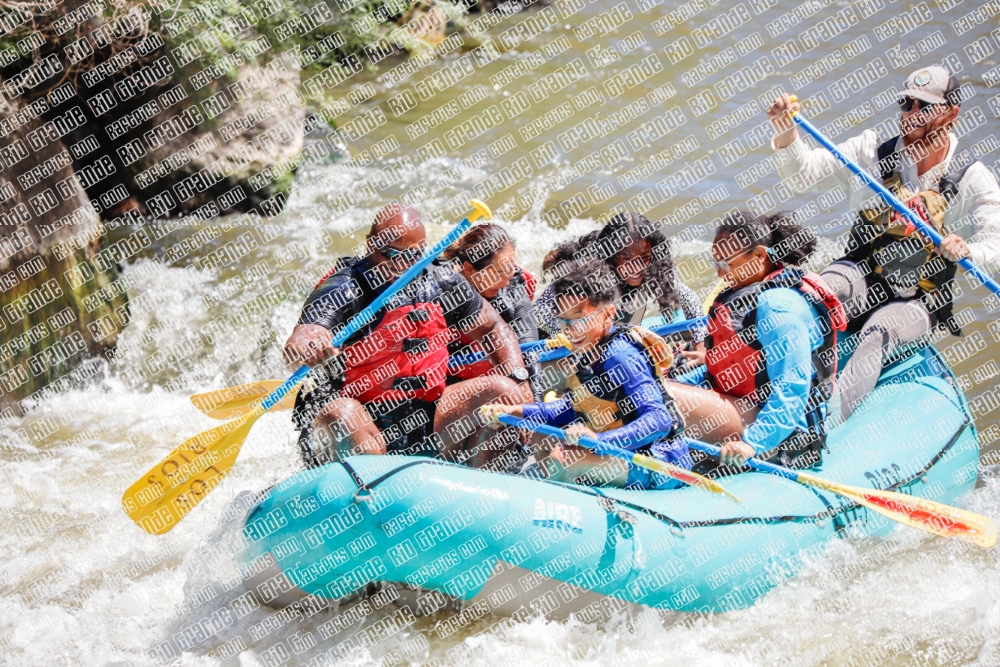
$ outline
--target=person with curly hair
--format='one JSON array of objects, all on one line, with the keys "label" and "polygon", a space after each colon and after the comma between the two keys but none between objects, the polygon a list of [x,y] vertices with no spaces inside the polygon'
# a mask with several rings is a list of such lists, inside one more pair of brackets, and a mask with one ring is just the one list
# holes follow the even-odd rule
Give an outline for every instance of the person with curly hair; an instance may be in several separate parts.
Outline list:
[{"label": "person with curly hair", "polygon": [[[603,261],[612,269],[620,295],[616,308],[616,322],[638,324],[651,312],[650,304],[655,304],[665,321],[702,317],[704,313],[701,303],[695,292],[678,279],[675,272],[669,242],[659,227],[639,213],[626,212],[614,215],[603,228],[557,246],[545,259],[542,270],[557,278],[565,274],[567,267],[574,262],[591,259]],[[551,284],[536,301],[535,307],[540,329],[548,336],[553,336],[558,328],[555,295]],[[703,350],[707,330],[698,327],[689,334],[693,350]]]}]

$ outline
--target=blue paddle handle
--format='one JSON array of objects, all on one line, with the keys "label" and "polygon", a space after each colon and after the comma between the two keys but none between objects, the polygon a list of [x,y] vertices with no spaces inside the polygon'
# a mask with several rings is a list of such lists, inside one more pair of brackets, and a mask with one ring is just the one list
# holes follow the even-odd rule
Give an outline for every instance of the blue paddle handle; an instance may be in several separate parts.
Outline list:
[{"label": "blue paddle handle", "polygon": [[[942,238],[936,229],[922,220],[914,211],[907,207],[890,191],[874,179],[871,175],[845,156],[816,128],[799,113],[793,116],[794,122],[811,136],[868,186],[883,198],[885,202],[904,217],[936,246],[940,246]],[[995,281],[982,271],[968,258],[962,258],[958,263],[969,273],[996,295],[1000,296],[1000,286]]]},{"label": "blue paddle handle", "polygon": [[[757,471],[772,474],[794,481],[798,481],[798,472],[790,469],[753,458],[746,460],[747,466]],[[721,448],[717,446],[688,438],[684,438],[690,448],[713,456],[719,459],[721,452]]]},{"label": "blue paddle handle", "polygon": [[[449,358],[448,368],[456,368],[473,364],[487,359],[487,355],[484,352],[480,351],[462,355],[456,355]],[[522,355],[545,349],[546,344],[546,340],[539,340],[519,344]]]},{"label": "blue paddle handle", "polygon": [[[538,361],[545,362],[567,357],[571,353],[565,347],[549,350],[545,349],[546,340],[523,343],[519,346],[523,355],[541,350]],[[708,317],[700,317],[650,328],[655,333],[664,336],[707,326]],[[482,351],[451,357],[448,364],[449,368],[456,368],[486,360],[486,356]]]},{"label": "blue paddle handle", "polygon": [[302,381],[308,373],[310,369],[307,365],[303,365],[291,376],[262,401],[262,408],[266,411],[281,401],[284,396],[296,385]]},{"label": "blue paddle handle", "polygon": [[562,429],[511,415],[500,415],[497,420],[502,423],[514,427],[536,432],[545,435],[554,437],[575,444],[580,444],[594,451],[600,455],[611,455],[632,462],[634,454],[615,446],[590,437],[584,436],[571,441],[566,432]]},{"label": "blue paddle handle", "polygon": [[[472,224],[466,217],[446,236],[439,242],[422,258],[399,277],[377,298],[368,306],[352,318],[346,326],[334,336],[332,343],[334,347],[339,347],[371,319],[387,302],[404,288],[448,247],[458,240]],[[292,388],[303,380],[310,370],[308,366],[303,365],[290,377],[263,400],[261,405],[265,411],[277,404]]]}]

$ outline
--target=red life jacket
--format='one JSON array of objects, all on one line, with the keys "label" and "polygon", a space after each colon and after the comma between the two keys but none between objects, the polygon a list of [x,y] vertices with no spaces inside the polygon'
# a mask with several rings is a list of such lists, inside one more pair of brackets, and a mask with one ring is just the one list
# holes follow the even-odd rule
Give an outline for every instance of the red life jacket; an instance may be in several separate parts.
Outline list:
[{"label": "red life jacket", "polygon": [[812,355],[816,376],[813,389],[828,398],[836,372],[836,333],[846,329],[847,320],[844,308],[837,297],[818,274],[792,268],[783,268],[769,275],[762,281],[736,290],[726,289],[716,297],[709,311],[706,363],[708,382],[717,391],[738,397],[751,397],[757,405],[765,403],[770,390],[764,354],[756,332],[757,303],[762,292],[774,288],[793,288],[819,311],[824,333],[824,342]]},{"label": "red life jacket", "polygon": [[374,329],[360,340],[343,348],[345,363],[345,383],[341,391],[342,396],[355,398],[363,403],[373,401],[399,401],[413,399],[433,402],[439,399],[444,389],[448,357],[447,345],[449,334],[441,306],[435,303],[416,303],[387,311]]},{"label": "red life jacket", "polygon": [[534,299],[537,282],[534,276],[526,269],[520,265],[516,265],[521,272],[525,280],[526,286],[525,284],[526,290],[529,300],[534,301]]},{"label": "red life jacket", "polygon": [[[354,398],[363,403],[374,401],[400,402],[406,400],[437,401],[445,387],[445,375],[449,356],[447,347],[451,333],[439,303],[415,302],[385,312],[371,331],[342,349],[345,371],[341,396]],[[338,262],[318,283],[317,287],[338,271],[351,271],[359,259],[349,258]]]}]

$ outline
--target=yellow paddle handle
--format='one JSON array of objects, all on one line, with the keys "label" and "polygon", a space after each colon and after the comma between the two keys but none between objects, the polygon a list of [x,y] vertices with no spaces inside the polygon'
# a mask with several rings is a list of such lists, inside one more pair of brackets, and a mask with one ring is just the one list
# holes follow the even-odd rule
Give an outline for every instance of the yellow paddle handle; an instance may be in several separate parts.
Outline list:
[{"label": "yellow paddle handle", "polygon": [[550,338],[545,341],[545,348],[549,350],[556,349],[562,347],[567,348],[571,353],[573,350],[573,346],[571,342],[564,333],[560,333],[555,336]]},{"label": "yellow paddle handle", "polygon": [[492,218],[492,213],[490,208],[482,201],[475,199],[471,199],[470,202],[474,210],[466,217],[470,222],[474,222],[482,218],[489,220]]}]

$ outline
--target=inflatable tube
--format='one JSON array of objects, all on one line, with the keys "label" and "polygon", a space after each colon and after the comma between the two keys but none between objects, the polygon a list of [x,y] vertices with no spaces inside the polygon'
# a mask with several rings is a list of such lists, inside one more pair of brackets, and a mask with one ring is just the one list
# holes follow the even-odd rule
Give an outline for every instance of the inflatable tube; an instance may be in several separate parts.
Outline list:
[{"label": "inflatable tube", "polygon": [[[593,622],[632,604],[679,611],[727,611],[746,607],[800,569],[803,555],[822,548],[850,523],[872,535],[886,535],[896,525],[843,499],[773,476],[752,471],[724,478],[725,486],[744,500],[742,505],[693,488],[659,491],[630,491],[576,486],[483,472],[422,457],[357,457],[297,474],[271,489],[245,519],[242,564],[246,583],[254,595],[275,607],[308,598],[315,602],[349,597],[372,583],[393,584],[394,595],[406,597],[412,614],[430,613],[448,602],[461,608],[457,623],[489,613],[521,615],[534,613]],[[950,503],[973,487],[978,473],[978,441],[967,405],[948,367],[931,347],[889,368],[859,411],[829,435],[829,450],[816,474],[851,485],[889,489]]]}]

